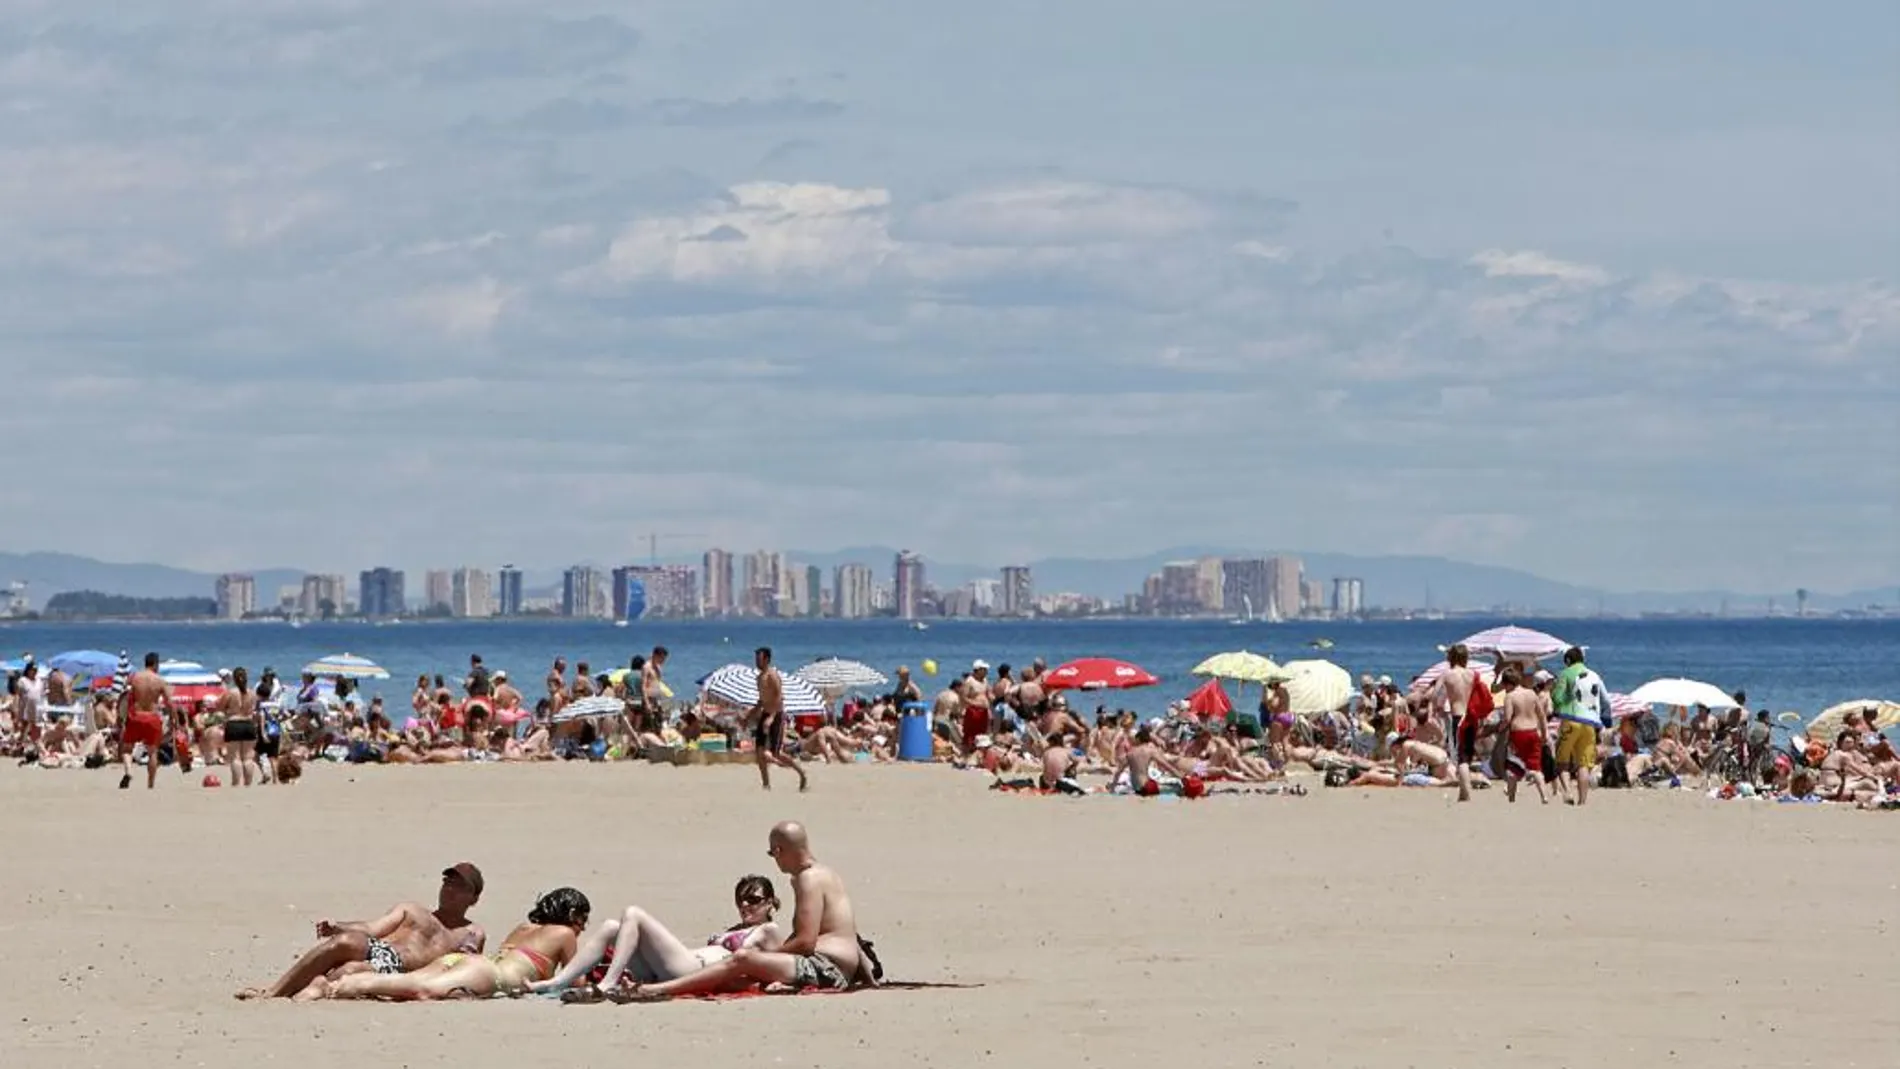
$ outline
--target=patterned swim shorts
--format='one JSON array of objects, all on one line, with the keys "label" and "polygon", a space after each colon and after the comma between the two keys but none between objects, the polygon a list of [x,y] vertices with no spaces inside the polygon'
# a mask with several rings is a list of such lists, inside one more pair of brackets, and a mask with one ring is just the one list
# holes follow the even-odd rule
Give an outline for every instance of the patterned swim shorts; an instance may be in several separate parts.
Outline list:
[{"label": "patterned swim shorts", "polygon": [[373,937],[368,940],[368,950],[366,959],[375,973],[389,975],[404,973],[403,963],[397,951],[385,941]]}]

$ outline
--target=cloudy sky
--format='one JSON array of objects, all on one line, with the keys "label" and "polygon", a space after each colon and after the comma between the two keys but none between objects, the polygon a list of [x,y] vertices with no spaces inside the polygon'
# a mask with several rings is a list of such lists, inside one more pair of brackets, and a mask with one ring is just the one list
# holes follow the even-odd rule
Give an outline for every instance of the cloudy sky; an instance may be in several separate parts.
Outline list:
[{"label": "cloudy sky", "polygon": [[1183,542],[1463,557],[1616,588],[1835,589],[1900,581],[1900,143],[1899,8],[1881,2],[1401,0],[1036,0],[572,3],[565,0],[178,0],[137,6],[0,0],[0,355],[15,492],[0,516],[0,545],[204,567],[607,561],[644,553],[644,531],[673,535],[661,548],[906,544],[944,561],[1129,555]]}]

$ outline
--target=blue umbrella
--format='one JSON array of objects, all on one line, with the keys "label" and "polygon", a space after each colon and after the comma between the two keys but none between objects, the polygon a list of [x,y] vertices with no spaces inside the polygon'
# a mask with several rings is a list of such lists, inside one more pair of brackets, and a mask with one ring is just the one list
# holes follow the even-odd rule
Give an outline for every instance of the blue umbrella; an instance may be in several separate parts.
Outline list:
[{"label": "blue umbrella", "polygon": [[118,664],[118,655],[97,650],[71,650],[54,655],[46,659],[45,663],[49,668],[59,670],[72,677],[89,679],[111,676]]}]

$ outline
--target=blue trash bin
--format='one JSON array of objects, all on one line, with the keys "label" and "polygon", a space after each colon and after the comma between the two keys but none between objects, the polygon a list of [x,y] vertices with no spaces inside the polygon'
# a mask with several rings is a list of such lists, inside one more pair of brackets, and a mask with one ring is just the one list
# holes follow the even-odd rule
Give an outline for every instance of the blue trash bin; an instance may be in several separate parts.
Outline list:
[{"label": "blue trash bin", "polygon": [[933,759],[934,753],[929,706],[919,702],[905,703],[901,716],[898,744],[898,759],[904,761],[929,761]]}]

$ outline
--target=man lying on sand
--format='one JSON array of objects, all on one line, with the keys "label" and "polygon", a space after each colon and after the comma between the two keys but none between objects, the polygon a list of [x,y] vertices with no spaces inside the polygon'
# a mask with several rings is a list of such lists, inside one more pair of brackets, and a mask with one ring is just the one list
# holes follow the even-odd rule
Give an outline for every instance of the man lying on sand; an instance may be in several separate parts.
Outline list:
[{"label": "man lying on sand", "polygon": [[513,997],[528,994],[530,984],[553,975],[576,956],[579,935],[586,928],[591,907],[587,897],[575,888],[565,887],[541,895],[523,923],[514,927],[495,953],[457,952],[446,954],[413,972],[398,974],[356,973],[335,981],[324,979],[313,984],[315,998],[336,999],[432,1000],[450,998],[485,998],[499,993]]},{"label": "man lying on sand", "polygon": [[814,858],[805,829],[799,823],[787,821],[774,826],[768,838],[768,854],[790,879],[794,895],[792,932],[775,951],[744,947],[725,960],[679,978],[658,984],[636,984],[622,1000],[640,1001],[741,990],[762,984],[793,989],[845,990],[856,984],[874,983],[868,957],[862,953],[852,903],[840,875]]},{"label": "man lying on sand", "polygon": [[480,899],[484,877],[474,865],[464,861],[443,870],[437,908],[432,911],[413,901],[399,904],[374,922],[318,922],[315,930],[322,941],[304,954],[284,975],[267,988],[250,988],[236,994],[239,999],[294,997],[301,1001],[320,997],[325,979],[333,981],[356,972],[395,974],[416,970],[452,952],[479,953],[485,945],[485,931],[467,918],[467,910]]}]

